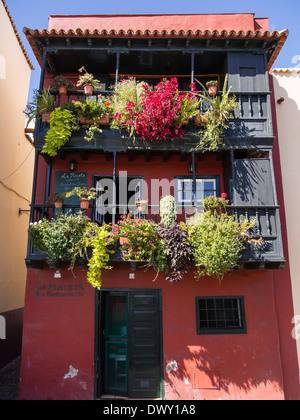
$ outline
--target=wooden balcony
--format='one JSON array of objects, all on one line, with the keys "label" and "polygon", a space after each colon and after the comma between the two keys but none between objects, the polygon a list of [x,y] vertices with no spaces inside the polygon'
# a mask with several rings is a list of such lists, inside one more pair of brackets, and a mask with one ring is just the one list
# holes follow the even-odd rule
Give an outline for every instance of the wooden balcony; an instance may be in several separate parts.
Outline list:
[{"label": "wooden balcony", "polygon": [[[139,152],[156,152],[187,153],[196,149],[199,141],[199,129],[191,118],[188,125],[182,127],[184,131],[184,137],[172,140],[157,140],[151,141],[143,140],[138,136],[133,140],[125,129],[120,132],[110,128],[110,126],[101,126],[102,133],[96,133],[94,139],[88,142],[84,139],[86,132],[82,129],[73,133],[68,143],[60,149],[59,155],[63,156],[67,153],[101,153],[117,151],[126,153],[134,151]],[[272,148],[273,144],[272,124],[271,117],[269,96],[271,92],[234,92],[238,106],[228,122],[228,128],[225,130],[220,150],[264,148]],[[46,134],[50,125],[39,120],[36,123],[34,135],[34,144],[37,150],[41,151],[44,145]],[[78,99],[84,98],[84,92],[75,90],[62,97],[55,91],[51,91],[55,96],[56,106],[59,106],[67,100]],[[94,91],[96,99],[98,94],[109,96],[112,92],[110,91]],[[200,113],[205,111],[205,105],[202,103],[199,109]]]},{"label": "wooden balcony", "polygon": [[[253,239],[263,238],[263,244],[259,246],[251,244],[247,244],[239,260],[237,269],[282,269],[285,264],[283,253],[279,215],[279,206],[275,205],[271,206],[239,206],[231,205],[227,207],[228,213],[234,215],[237,220],[242,220],[243,218],[256,219],[256,223],[251,233]],[[95,211],[99,214],[107,212],[116,215],[116,221],[119,215],[133,212],[137,217],[151,219],[158,223],[160,223],[159,206],[150,205],[145,213],[140,213],[136,206],[120,205],[102,207],[91,205],[89,210],[85,213],[95,221]],[[78,205],[64,205],[62,210],[55,210],[53,205],[35,204],[31,206],[31,215],[30,220],[32,223],[37,222],[43,218],[50,218],[55,217],[61,212],[74,214],[80,210]],[[28,242],[28,249],[26,261],[27,266],[35,268],[43,268],[47,255],[43,252],[37,251],[32,244],[29,237]],[[185,221],[192,215],[203,210],[201,206],[191,206],[189,207],[178,207],[178,222]],[[122,262],[122,255],[118,247],[111,258],[112,262]],[[130,263],[134,269],[134,260]]]}]

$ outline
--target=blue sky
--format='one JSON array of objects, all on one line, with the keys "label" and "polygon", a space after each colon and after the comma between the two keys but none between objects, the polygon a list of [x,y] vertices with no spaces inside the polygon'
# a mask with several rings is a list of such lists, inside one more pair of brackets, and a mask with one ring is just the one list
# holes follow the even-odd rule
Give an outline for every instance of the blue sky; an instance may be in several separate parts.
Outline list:
[{"label": "blue sky", "polygon": [[147,13],[151,14],[160,13],[255,13],[256,17],[269,17],[270,31],[288,29],[290,33],[288,39],[275,63],[274,67],[291,67],[300,66],[300,26],[299,22],[300,14],[300,0],[253,0],[249,1],[233,0],[216,0],[212,1],[196,0],[154,0],[147,2],[139,0],[116,0],[112,1],[94,0],[53,0],[49,2],[41,0],[5,0],[32,63],[35,69],[32,73],[30,89],[37,88],[39,79],[39,66],[23,33],[23,27],[28,27],[32,29],[39,29],[48,28],[48,16],[52,14],[136,14]]}]

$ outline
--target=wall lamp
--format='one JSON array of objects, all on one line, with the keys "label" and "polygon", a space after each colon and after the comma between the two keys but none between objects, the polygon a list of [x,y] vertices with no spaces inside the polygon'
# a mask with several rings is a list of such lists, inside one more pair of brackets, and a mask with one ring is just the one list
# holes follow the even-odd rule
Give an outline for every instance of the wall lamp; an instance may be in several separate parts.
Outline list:
[{"label": "wall lamp", "polygon": [[77,170],[77,161],[74,159],[72,159],[69,163],[69,171],[73,172]]},{"label": "wall lamp", "polygon": [[193,173],[193,164],[191,160],[187,165],[187,169],[188,173]]}]

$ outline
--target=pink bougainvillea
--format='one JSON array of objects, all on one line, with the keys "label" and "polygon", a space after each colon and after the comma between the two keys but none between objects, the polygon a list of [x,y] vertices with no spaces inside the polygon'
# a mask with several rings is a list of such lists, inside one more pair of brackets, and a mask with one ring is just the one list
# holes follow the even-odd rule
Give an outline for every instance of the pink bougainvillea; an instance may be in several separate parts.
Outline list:
[{"label": "pink bougainvillea", "polygon": [[[183,137],[183,131],[181,128],[182,123],[179,119],[182,105],[184,100],[191,101],[195,99],[196,92],[193,85],[190,93],[179,93],[178,88],[178,83],[176,77],[170,80],[164,80],[154,87],[152,92],[147,84],[143,85],[144,91],[141,103],[143,110],[142,112],[136,112],[135,102],[129,101],[126,109],[131,117],[126,123],[130,126],[134,127],[136,134],[140,135],[142,139],[152,141],[156,139],[163,140],[169,138],[171,139]],[[116,119],[121,118],[117,114]]]}]

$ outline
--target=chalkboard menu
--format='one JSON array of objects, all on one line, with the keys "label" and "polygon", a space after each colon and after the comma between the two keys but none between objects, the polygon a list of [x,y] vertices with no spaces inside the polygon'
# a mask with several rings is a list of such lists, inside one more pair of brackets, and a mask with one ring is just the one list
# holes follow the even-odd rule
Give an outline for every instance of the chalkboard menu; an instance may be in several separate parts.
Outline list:
[{"label": "chalkboard menu", "polygon": [[[62,193],[70,191],[75,187],[87,187],[87,172],[70,172],[57,171],[55,174],[55,184],[54,191],[62,194]],[[75,205],[79,204],[79,196],[75,195],[65,199],[65,204],[75,204]]]}]

